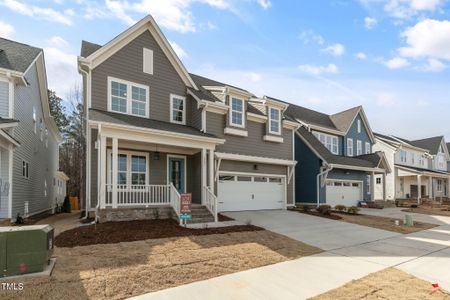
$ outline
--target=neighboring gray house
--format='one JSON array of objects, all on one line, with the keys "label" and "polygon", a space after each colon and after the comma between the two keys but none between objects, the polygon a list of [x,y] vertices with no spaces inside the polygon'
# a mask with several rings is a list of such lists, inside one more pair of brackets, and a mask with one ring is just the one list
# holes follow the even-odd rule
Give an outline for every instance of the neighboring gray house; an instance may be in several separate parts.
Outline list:
[{"label": "neighboring gray house", "polygon": [[86,205],[89,211],[108,214],[118,220],[118,211],[126,211],[126,208],[173,207],[179,214],[180,193],[191,193],[194,203],[205,206],[215,217],[219,211],[229,211],[284,208],[294,205],[295,194],[293,180],[295,166],[293,137],[299,124],[285,118],[284,111],[290,106],[284,102],[268,97],[258,98],[251,93],[243,89],[188,73],[151,16],[148,16],[103,46],[83,41],[78,62],[83,81],[87,126],[87,190]]},{"label": "neighboring gray house", "polygon": [[43,53],[42,49],[33,47],[6,39],[0,38],[0,191],[0,219],[7,219],[14,220],[17,215],[27,216],[53,210],[56,204],[56,197],[54,189],[56,182],[56,173],[59,167],[59,145],[61,141],[58,130],[49,110],[46,75]]}]

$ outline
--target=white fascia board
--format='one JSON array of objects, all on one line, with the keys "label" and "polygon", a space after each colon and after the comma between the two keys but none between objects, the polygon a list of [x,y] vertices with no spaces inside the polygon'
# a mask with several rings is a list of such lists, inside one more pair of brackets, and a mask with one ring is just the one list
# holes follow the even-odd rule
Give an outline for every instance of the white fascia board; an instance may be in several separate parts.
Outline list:
[{"label": "white fascia board", "polygon": [[247,112],[247,120],[259,123],[265,123],[267,121],[267,117],[262,115],[255,114],[253,113]]},{"label": "white fascia board", "polygon": [[7,134],[1,129],[0,130],[0,136],[7,140],[8,142],[17,147],[21,145],[17,142],[17,141]]},{"label": "white fascia board", "polygon": [[345,136],[345,133],[338,130],[336,130],[320,126],[312,124],[308,124],[308,127],[314,130],[320,131],[326,133],[328,133],[334,135]]},{"label": "white fascia board", "polygon": [[6,123],[0,124],[0,129],[5,128],[9,128],[18,126],[19,122],[8,122],[10,123]]},{"label": "white fascia board", "polygon": [[335,169],[345,169],[352,170],[363,171],[379,173],[386,173],[386,170],[381,168],[377,168],[363,167],[353,166],[337,164],[329,164],[329,166]]},{"label": "white fascia board", "polygon": [[271,164],[289,166],[295,166],[297,163],[297,161],[293,160],[280,159],[276,158],[272,158],[256,156],[245,155],[229,153],[217,152],[215,152],[215,156],[219,159],[228,160],[238,161],[249,162],[260,163]]}]

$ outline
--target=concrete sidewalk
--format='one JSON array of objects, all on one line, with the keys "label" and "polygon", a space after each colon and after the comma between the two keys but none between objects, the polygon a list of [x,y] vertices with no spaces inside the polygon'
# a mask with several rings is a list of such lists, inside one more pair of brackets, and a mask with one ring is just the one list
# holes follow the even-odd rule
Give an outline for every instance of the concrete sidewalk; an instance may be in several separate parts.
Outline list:
[{"label": "concrete sidewalk", "polygon": [[[229,215],[237,219],[252,217],[252,224],[260,226],[264,223],[266,228],[316,246],[321,245],[332,249],[321,254],[206,280],[136,297],[132,299],[174,299],[188,296],[191,299],[303,299],[315,296],[388,267],[395,267],[422,279],[439,283],[441,287],[450,291],[450,225],[440,226],[429,230],[403,235],[342,222],[304,215],[299,216],[296,212],[277,211],[261,212],[234,213]],[[356,230],[353,237],[347,232],[341,232],[345,230]],[[270,216],[280,218],[276,223]]]},{"label": "concrete sidewalk", "polygon": [[406,208],[400,208],[394,207],[396,208],[372,209],[366,208],[362,208],[360,212],[362,214],[378,216],[384,217],[395,218],[403,221],[405,215],[412,215],[414,220],[420,222],[433,224],[440,225],[446,225],[450,224],[450,217],[446,216],[440,216],[423,214],[406,212],[402,211]]}]

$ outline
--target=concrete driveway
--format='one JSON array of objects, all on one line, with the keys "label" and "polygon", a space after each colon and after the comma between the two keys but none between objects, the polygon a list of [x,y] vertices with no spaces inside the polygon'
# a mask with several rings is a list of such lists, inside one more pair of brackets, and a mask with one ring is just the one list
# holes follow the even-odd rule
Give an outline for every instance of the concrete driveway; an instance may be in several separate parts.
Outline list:
[{"label": "concrete driveway", "polygon": [[320,248],[324,250],[330,250],[343,248],[366,243],[400,235],[400,234],[388,231],[322,218],[285,210],[270,210],[268,211],[250,211],[226,213],[226,215],[231,217],[240,222],[249,222],[253,225],[259,226],[271,231],[275,232]]},{"label": "concrete driveway", "polygon": [[396,208],[372,209],[366,208],[362,208],[360,213],[363,214],[386,217],[395,218],[402,220],[406,214],[411,215],[415,221],[427,223],[439,225],[450,225],[450,217],[446,216],[439,216],[423,214],[406,212],[402,211],[406,208],[400,208],[394,207]]},{"label": "concrete driveway", "polygon": [[389,267],[395,267],[422,279],[438,284],[443,288],[450,292],[450,225],[444,225],[428,230],[404,235],[357,225],[286,211],[256,211],[254,212],[239,212],[226,214],[239,221],[246,222],[250,220],[253,224],[321,248],[328,251],[312,256],[228,275],[135,297],[134,299],[176,299],[189,295],[190,299],[305,299],[339,287],[349,282]]}]

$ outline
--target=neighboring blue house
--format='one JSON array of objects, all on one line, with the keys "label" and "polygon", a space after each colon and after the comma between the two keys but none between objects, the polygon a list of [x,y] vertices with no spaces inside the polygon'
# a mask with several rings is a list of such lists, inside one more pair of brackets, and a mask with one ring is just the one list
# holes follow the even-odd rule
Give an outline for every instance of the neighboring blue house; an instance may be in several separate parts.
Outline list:
[{"label": "neighboring blue house", "polygon": [[357,107],[332,115],[328,115],[298,106],[290,105],[286,112],[288,116],[302,124],[301,128],[297,131],[295,139],[295,159],[298,163],[295,172],[296,204],[315,204],[324,203],[334,206],[340,203],[347,206],[357,205],[359,201],[373,201],[375,180],[375,175],[380,174],[384,175],[391,172],[383,152],[372,153],[372,146],[375,140],[362,106]]}]

